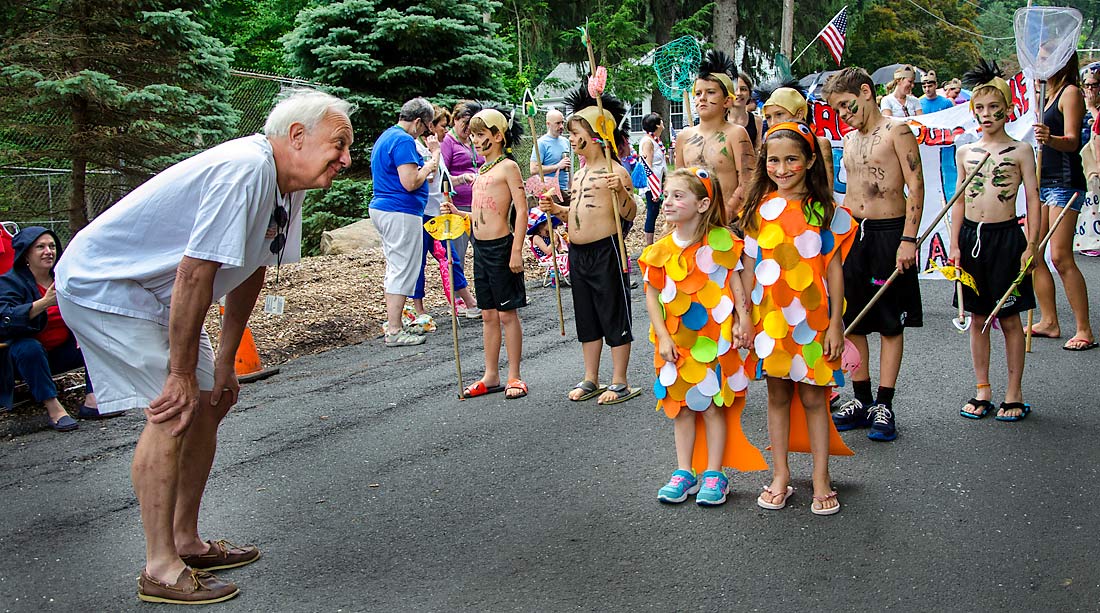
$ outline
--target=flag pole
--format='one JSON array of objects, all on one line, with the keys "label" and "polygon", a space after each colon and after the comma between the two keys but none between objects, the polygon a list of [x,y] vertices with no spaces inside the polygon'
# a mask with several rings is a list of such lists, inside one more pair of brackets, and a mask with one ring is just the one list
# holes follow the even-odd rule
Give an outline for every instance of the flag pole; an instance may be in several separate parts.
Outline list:
[{"label": "flag pole", "polygon": [[811,41],[791,62],[792,65],[817,41],[826,28],[830,24],[842,13],[846,10],[847,6],[846,4],[833,18],[829,20],[825,26],[813,37]]}]

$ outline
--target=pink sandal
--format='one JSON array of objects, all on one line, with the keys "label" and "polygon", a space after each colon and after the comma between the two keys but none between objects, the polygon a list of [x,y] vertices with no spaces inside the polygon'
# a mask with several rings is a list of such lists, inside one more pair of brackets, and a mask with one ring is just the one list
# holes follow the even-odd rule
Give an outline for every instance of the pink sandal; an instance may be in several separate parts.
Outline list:
[{"label": "pink sandal", "polygon": [[763,499],[763,493],[758,497],[757,502],[759,507],[769,510],[779,510],[784,508],[788,498],[794,493],[794,488],[788,485],[785,493],[773,491],[768,485],[763,488],[764,492],[772,496],[773,501],[775,496],[783,496],[779,502],[769,502]]},{"label": "pink sandal", "polygon": [[840,511],[841,506],[838,500],[836,507],[827,508],[823,506],[817,506],[817,503],[823,503],[830,499],[835,499],[838,493],[834,490],[824,496],[819,496],[815,495],[812,497],[814,502],[811,505],[810,509],[813,514],[823,516],[835,514]]}]

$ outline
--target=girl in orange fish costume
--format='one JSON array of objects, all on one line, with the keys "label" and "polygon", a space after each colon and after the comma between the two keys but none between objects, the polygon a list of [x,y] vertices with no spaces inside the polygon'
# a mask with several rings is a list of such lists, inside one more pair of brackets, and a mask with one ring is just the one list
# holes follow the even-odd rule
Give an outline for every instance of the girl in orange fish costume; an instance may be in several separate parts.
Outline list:
[{"label": "girl in orange fish costume", "polygon": [[[762,470],[768,468],[760,451],[751,445],[739,428],[748,382],[738,349],[748,346],[751,328],[743,284],[738,272],[744,243],[728,229],[719,182],[702,168],[675,170],[666,180],[663,209],[666,221],[674,228],[671,233],[645,249],[638,261],[646,283],[646,304],[651,322],[650,340],[656,345],[654,364],[658,373],[653,390],[667,416],[673,419],[678,468],[657,495],[661,502],[678,503],[695,493],[698,505],[709,506],[724,504],[730,483],[723,469]],[[697,478],[696,469],[706,468]]]},{"label": "girl in orange fish costume", "polygon": [[783,122],[768,129],[754,179],[739,223],[745,233],[746,268],[751,270],[752,321],[754,325],[753,350],[746,362],[746,373],[767,380],[769,435],[773,458],[773,480],[756,501],[762,509],[780,510],[793,492],[787,454],[793,440],[792,430],[805,427],[813,462],[813,501],[809,509],[816,515],[831,515],[841,508],[830,482],[828,467],[831,436],[839,443],[828,412],[828,397],[831,386],[844,384],[840,361],[844,345],[842,260],[854,241],[856,224],[847,208],[835,206],[814,133],[802,122]]}]

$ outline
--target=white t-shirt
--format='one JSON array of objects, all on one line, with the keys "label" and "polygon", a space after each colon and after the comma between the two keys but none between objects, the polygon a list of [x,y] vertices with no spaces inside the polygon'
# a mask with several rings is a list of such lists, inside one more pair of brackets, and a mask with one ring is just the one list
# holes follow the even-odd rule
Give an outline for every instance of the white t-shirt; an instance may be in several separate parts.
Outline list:
[{"label": "white t-shirt", "polygon": [[135,189],[77,234],[68,245],[56,269],[56,291],[72,302],[94,309],[168,324],[170,302],[177,268],[183,256],[222,263],[213,283],[213,300],[218,300],[241,284],[261,266],[275,265],[278,257],[269,250],[273,239],[265,238],[270,225],[274,230],[276,201],[281,201],[289,213],[289,222],[283,231],[287,236],[281,262],[299,262],[301,250],[301,213],[305,192],[295,192],[283,197],[278,193],[275,163],[270,142],[261,134],[228,141],[170,167]]},{"label": "white t-shirt", "polygon": [[904,105],[891,93],[884,96],[880,104],[881,111],[890,110],[894,118],[917,116],[921,111],[921,107],[918,99],[912,95],[908,95]]}]

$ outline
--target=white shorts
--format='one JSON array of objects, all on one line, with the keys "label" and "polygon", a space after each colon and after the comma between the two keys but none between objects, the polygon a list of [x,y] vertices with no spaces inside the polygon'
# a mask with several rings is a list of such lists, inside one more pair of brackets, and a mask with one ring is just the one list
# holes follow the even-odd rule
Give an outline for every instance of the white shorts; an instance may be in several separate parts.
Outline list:
[{"label": "white shorts", "polygon": [[[133,408],[145,408],[162,393],[169,370],[169,332],[167,326],[152,321],[91,309],[71,302],[58,293],[57,300],[63,319],[76,338],[82,351],[90,380],[94,381],[96,397],[101,415],[115,413]],[[197,380],[200,391],[212,391],[214,383],[214,355],[207,333],[203,329],[200,334],[197,370]]]},{"label": "white shorts", "polygon": [[384,292],[391,294],[409,296],[414,294],[424,260],[423,245],[424,228],[422,216],[386,211],[370,210],[370,217],[376,228],[382,241],[386,267],[384,282]]}]

